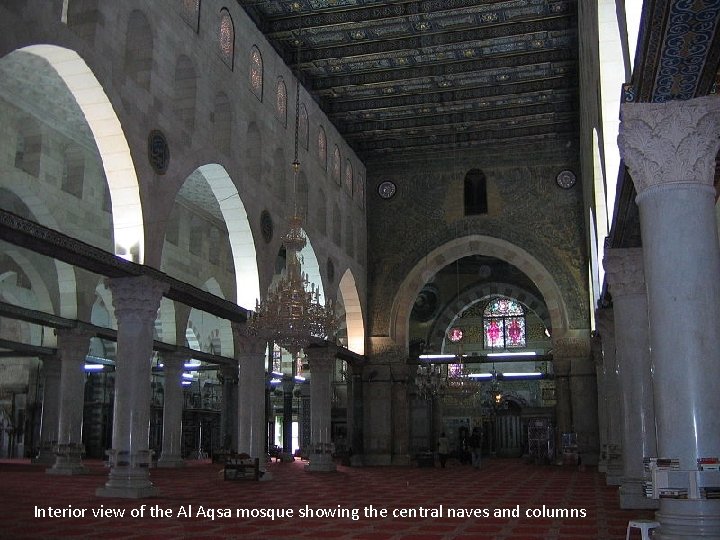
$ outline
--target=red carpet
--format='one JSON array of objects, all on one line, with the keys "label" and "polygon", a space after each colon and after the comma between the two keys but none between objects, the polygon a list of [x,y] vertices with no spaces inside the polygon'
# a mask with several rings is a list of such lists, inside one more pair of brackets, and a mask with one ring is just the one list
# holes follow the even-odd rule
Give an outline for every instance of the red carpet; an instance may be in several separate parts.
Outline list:
[{"label": "red carpet", "polygon": [[[26,461],[0,463],[0,539],[44,538],[163,539],[195,538],[282,539],[306,538],[396,540],[496,539],[533,540],[571,539],[576,540],[623,539],[629,518],[652,517],[652,512],[619,510],[616,487],[605,486],[604,477],[593,470],[581,471],[574,467],[528,465],[519,460],[485,460],[481,471],[450,462],[447,469],[410,467],[352,468],[339,466],[337,473],[307,473],[302,462],[269,465],[274,478],[270,482],[223,481],[219,473],[221,465],[192,462],[182,470],[152,469],[151,476],[161,495],[157,498],[138,500],[96,498],[93,492],[105,482],[107,471],[99,462],[87,462],[92,474],[80,477],[58,477],[45,474],[43,467],[30,465]],[[52,507],[58,513],[74,511],[79,517],[35,517],[35,508],[47,510]],[[93,517],[92,509],[112,512],[124,512],[123,517]],[[164,513],[165,517],[150,517],[151,510]],[[508,514],[504,517],[494,517],[495,510]],[[392,517],[394,511],[409,517]],[[342,515],[328,518],[327,511]],[[292,509],[292,517],[270,517],[288,514]],[[145,516],[132,517],[142,510]]]}]

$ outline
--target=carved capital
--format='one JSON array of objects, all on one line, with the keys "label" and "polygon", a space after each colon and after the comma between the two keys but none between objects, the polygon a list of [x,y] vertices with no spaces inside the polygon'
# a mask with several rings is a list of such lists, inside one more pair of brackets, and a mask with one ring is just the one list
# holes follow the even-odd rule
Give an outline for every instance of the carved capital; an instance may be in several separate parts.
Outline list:
[{"label": "carved capital", "polygon": [[665,103],[625,103],[621,105],[621,121],[618,142],[621,155],[631,174],[637,193],[641,193],[650,187],[668,184],[693,184],[714,185],[715,159],[720,147],[720,96],[707,96],[685,101],[673,101]]},{"label": "carved capital", "polygon": [[316,348],[308,348],[304,351],[309,363],[311,373],[332,372],[335,366],[335,347],[320,347]]},{"label": "carved capital", "polygon": [[621,296],[637,294],[646,294],[644,274],[643,256],[641,248],[628,248],[620,249],[616,248],[614,249],[606,249],[603,263],[611,293],[616,298]]},{"label": "carved capital", "polygon": [[56,329],[57,341],[57,346],[60,357],[62,361],[74,360],[78,362],[84,362],[89,349],[90,341],[92,334],[84,331],[73,328],[73,329]]},{"label": "carved capital", "polygon": [[122,324],[123,321],[150,324],[155,321],[162,296],[168,289],[168,285],[159,282],[147,276],[139,276],[137,277],[111,278],[106,281],[113,295],[112,300],[118,324]]}]

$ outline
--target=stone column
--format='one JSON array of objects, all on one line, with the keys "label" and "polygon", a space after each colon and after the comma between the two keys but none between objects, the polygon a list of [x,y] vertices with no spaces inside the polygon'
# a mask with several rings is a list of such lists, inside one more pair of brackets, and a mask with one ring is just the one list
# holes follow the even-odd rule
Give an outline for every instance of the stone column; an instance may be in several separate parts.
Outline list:
[{"label": "stone column", "polygon": [[187,353],[163,355],[164,387],[163,416],[162,451],[157,463],[159,467],[172,468],[186,465],[181,455],[183,402],[182,375],[185,361],[189,360]]},{"label": "stone column", "polygon": [[243,344],[237,353],[238,367],[238,452],[248,454],[253,458],[259,459],[262,480],[268,480],[272,477],[266,471],[267,461],[265,447],[266,438],[265,397],[265,387],[266,383],[265,370],[265,351],[267,343],[263,340],[248,337],[239,341]]},{"label": "stone column", "polygon": [[348,403],[348,407],[351,412],[348,419],[351,455],[351,465],[358,466],[363,464],[363,444],[364,440],[363,429],[363,383],[362,378],[363,366],[354,362],[349,364],[351,378],[349,388],[350,389]]},{"label": "stone column", "polygon": [[642,248],[628,249],[606,249],[603,262],[614,305],[617,360],[624,414],[622,438],[623,456],[623,473],[622,484],[619,490],[621,508],[657,508],[657,502],[644,496],[643,457],[657,457],[654,409],[649,344],[646,294],[642,260]]},{"label": "stone column", "polygon": [[58,441],[59,403],[61,366],[60,359],[56,356],[44,356],[42,372],[44,376],[42,410],[39,454],[33,459],[33,463],[51,466],[56,462],[55,449]]},{"label": "stone column", "polygon": [[410,430],[409,432],[410,420],[408,386],[408,377],[409,365],[397,363],[391,366],[392,394],[393,436],[392,465],[410,465],[411,461],[409,452]]},{"label": "stone column", "polygon": [[235,450],[237,447],[237,432],[238,420],[237,416],[238,406],[238,397],[237,393],[238,383],[238,366],[223,365],[219,369],[219,377],[222,384],[223,392],[222,425],[222,447],[226,450]]},{"label": "stone column", "polygon": [[88,471],[82,463],[82,455],[84,451],[82,440],[82,430],[84,407],[84,388],[86,377],[84,366],[89,346],[90,335],[76,330],[61,329],[57,331],[58,341],[58,349],[61,361],[60,374],[59,417],[55,465],[46,471],[51,474],[66,475],[84,474]]},{"label": "stone column", "polygon": [[[572,431],[572,414],[570,396],[569,373],[570,375],[570,359],[556,356],[554,352],[553,363],[553,370],[555,379],[556,393],[556,422],[558,437],[563,433],[567,433]],[[560,450],[559,444],[556,449]]]},{"label": "stone column", "polygon": [[333,448],[331,438],[331,416],[332,396],[331,379],[335,365],[334,346],[330,345],[326,347],[317,347],[307,348],[305,352],[309,360],[310,372],[311,434],[311,446],[307,470],[329,472],[337,470],[332,455]]},{"label": "stone column", "polygon": [[[639,209],[649,316],[658,457],[679,459],[680,470],[697,472],[697,458],[720,456],[720,394],[716,377],[720,347],[720,253],[715,213],[715,160],[720,144],[720,97],[710,96],[691,100],[654,104],[622,104],[619,148],[635,185]],[[720,500],[662,498],[657,518],[661,525],[654,538],[720,538]]]},{"label": "stone column", "polygon": [[614,313],[612,308],[604,308],[596,311],[596,325],[601,337],[602,342],[603,364],[602,368],[607,410],[606,422],[607,426],[606,467],[606,484],[620,486],[623,474],[622,440],[623,410],[619,376],[617,365]]},{"label": "stone column", "polygon": [[156,495],[157,491],[149,477],[150,454],[149,449],[149,427],[151,390],[150,383],[153,346],[154,324],[162,295],[167,287],[146,276],[108,279],[108,284],[113,296],[113,304],[118,325],[112,447],[108,452],[110,468],[109,478],[104,487],[97,489],[96,495],[105,497],[142,498]]},{"label": "stone column", "polygon": [[595,331],[591,338],[591,349],[596,371],[597,388],[598,404],[599,452],[598,471],[603,473],[607,473],[607,406],[605,374],[603,366],[602,342],[599,331]]}]

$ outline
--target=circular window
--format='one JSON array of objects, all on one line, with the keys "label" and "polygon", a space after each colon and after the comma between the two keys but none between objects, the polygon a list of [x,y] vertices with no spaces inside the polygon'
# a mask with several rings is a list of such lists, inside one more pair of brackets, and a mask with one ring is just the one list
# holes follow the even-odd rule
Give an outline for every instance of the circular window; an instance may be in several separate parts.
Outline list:
[{"label": "circular window", "polygon": [[389,181],[383,181],[378,187],[378,193],[381,198],[385,199],[389,199],[395,195],[396,191],[396,186],[393,182]]}]

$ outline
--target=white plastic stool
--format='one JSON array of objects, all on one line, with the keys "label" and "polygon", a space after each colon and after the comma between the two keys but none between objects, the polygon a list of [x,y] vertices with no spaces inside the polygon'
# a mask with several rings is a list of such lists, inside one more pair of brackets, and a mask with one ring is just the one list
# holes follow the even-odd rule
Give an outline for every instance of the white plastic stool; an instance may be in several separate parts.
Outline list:
[{"label": "white plastic stool", "polygon": [[641,530],[642,536],[642,540],[650,540],[649,531],[660,526],[659,522],[651,520],[639,519],[634,520],[630,520],[628,524],[626,536],[626,540],[630,540],[630,533],[632,528],[636,528]]}]

